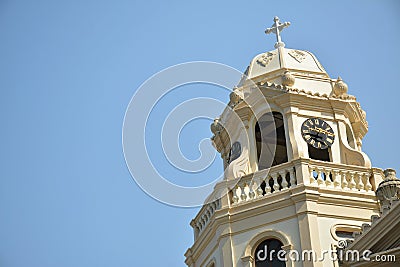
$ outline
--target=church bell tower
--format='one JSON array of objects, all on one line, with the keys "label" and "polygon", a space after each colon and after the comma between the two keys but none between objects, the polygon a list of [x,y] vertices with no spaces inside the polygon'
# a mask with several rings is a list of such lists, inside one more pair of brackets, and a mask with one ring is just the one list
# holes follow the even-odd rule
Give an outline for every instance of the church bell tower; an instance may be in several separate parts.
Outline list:
[{"label": "church bell tower", "polygon": [[281,39],[281,31],[290,25],[289,21],[282,24],[276,16],[273,25],[264,32],[276,35],[275,49],[258,55],[252,59],[243,76],[230,95],[230,100],[223,112],[211,126],[213,144],[224,160],[224,180],[218,183],[196,216],[191,222],[194,232],[194,243],[185,254],[187,267],[229,267],[294,266],[338,266],[338,262],[332,254],[340,245],[340,240],[351,239],[354,233],[360,232],[363,224],[370,222],[372,216],[378,213],[379,206],[374,192],[384,176],[382,169],[371,167],[371,160],[362,150],[362,140],[368,130],[366,115],[354,96],[348,94],[348,86],[340,77],[336,79],[331,78],[314,55],[308,51],[286,48]]}]

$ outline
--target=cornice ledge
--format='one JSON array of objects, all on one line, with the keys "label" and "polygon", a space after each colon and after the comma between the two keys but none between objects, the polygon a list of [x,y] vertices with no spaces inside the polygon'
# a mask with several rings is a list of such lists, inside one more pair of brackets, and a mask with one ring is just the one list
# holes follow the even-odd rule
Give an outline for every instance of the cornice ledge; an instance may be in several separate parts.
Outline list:
[{"label": "cornice ledge", "polygon": [[298,191],[299,192],[292,191],[291,198],[294,203],[297,203],[303,201],[309,201],[318,202],[319,199],[321,195],[321,192],[320,194],[317,187],[303,185],[303,189]]},{"label": "cornice ledge", "polygon": [[[264,196],[260,198],[240,203],[239,203],[234,206],[230,208],[230,214],[232,217],[244,213],[248,211],[253,211],[260,208],[264,208],[268,207],[268,211],[279,209],[283,207],[292,206],[290,205],[284,205],[285,201],[290,202],[291,196],[290,190],[281,191],[267,196]],[[267,202],[269,203],[262,203]]]},{"label": "cornice ledge", "polygon": [[[382,241],[382,239],[376,237],[379,236],[384,236],[390,232],[393,228],[399,227],[400,222],[397,220],[400,216],[400,201],[397,201],[396,205],[390,208],[389,212],[385,214],[381,214],[381,217],[376,220],[376,221],[372,223],[372,226],[369,224],[364,227],[364,231],[359,235],[356,238],[346,249],[349,250],[362,250],[369,249],[379,242],[377,241]],[[391,222],[398,222],[394,223]]]}]

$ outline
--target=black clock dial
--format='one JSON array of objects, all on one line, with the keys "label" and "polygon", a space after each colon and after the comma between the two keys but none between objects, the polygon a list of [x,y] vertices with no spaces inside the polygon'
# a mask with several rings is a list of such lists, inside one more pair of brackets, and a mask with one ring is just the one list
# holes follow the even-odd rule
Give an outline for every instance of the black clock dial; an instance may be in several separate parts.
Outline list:
[{"label": "black clock dial", "polygon": [[328,123],[321,119],[317,118],[310,118],[303,122],[301,129],[302,136],[306,142],[315,148],[320,149],[325,149],[329,147],[333,144],[335,136],[334,132],[332,128]]}]

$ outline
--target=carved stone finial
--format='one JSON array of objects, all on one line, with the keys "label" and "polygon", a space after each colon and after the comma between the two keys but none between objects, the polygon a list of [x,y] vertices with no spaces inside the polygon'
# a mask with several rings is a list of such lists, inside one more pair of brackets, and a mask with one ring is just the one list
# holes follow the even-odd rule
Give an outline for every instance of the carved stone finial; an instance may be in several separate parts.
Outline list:
[{"label": "carved stone finial", "polygon": [[231,92],[229,98],[230,96],[230,103],[231,107],[234,107],[235,106],[242,101],[242,98],[239,93],[234,90],[235,91]]},{"label": "carved stone finial", "polygon": [[347,95],[348,87],[346,83],[344,82],[343,81],[340,76],[339,76],[337,80],[334,85],[333,89],[333,93],[337,96],[340,96]]},{"label": "carved stone finial", "polygon": [[293,86],[295,82],[295,78],[289,71],[285,71],[283,75],[281,77],[282,81],[282,85],[287,86]]},{"label": "carved stone finial", "polygon": [[284,47],[285,45],[281,40],[280,32],[285,28],[288,28],[286,27],[290,26],[290,22],[287,22],[281,23],[278,17],[276,15],[274,18],[274,24],[270,27],[272,28],[267,28],[265,31],[266,35],[267,34],[273,33],[277,35],[276,36],[277,41],[274,46],[276,48],[280,47]]},{"label": "carved stone finial", "polygon": [[385,179],[395,180],[399,180],[396,177],[396,171],[394,169],[390,168],[384,170]]},{"label": "carved stone finial", "polygon": [[396,199],[400,199],[400,181],[396,176],[396,171],[393,169],[389,168],[384,171],[385,178],[379,185],[376,191],[376,195],[377,197],[380,201],[383,206],[386,206]]},{"label": "carved stone finial", "polygon": [[220,118],[216,118],[213,123],[212,123],[210,127],[211,131],[214,135],[217,135],[222,131],[223,127],[220,122],[219,119]]}]

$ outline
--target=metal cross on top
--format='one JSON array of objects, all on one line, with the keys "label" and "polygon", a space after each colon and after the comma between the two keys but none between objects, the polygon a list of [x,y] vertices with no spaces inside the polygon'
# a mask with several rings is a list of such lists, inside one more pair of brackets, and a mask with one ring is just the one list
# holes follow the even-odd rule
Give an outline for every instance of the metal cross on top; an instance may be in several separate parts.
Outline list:
[{"label": "metal cross on top", "polygon": [[265,31],[266,34],[270,34],[271,32],[275,34],[276,34],[277,42],[274,46],[276,48],[280,47],[284,47],[285,45],[281,40],[280,32],[285,28],[288,28],[286,27],[290,26],[290,22],[287,22],[281,23],[278,17],[276,15],[274,18],[274,24],[270,27],[272,28],[267,28]]}]

